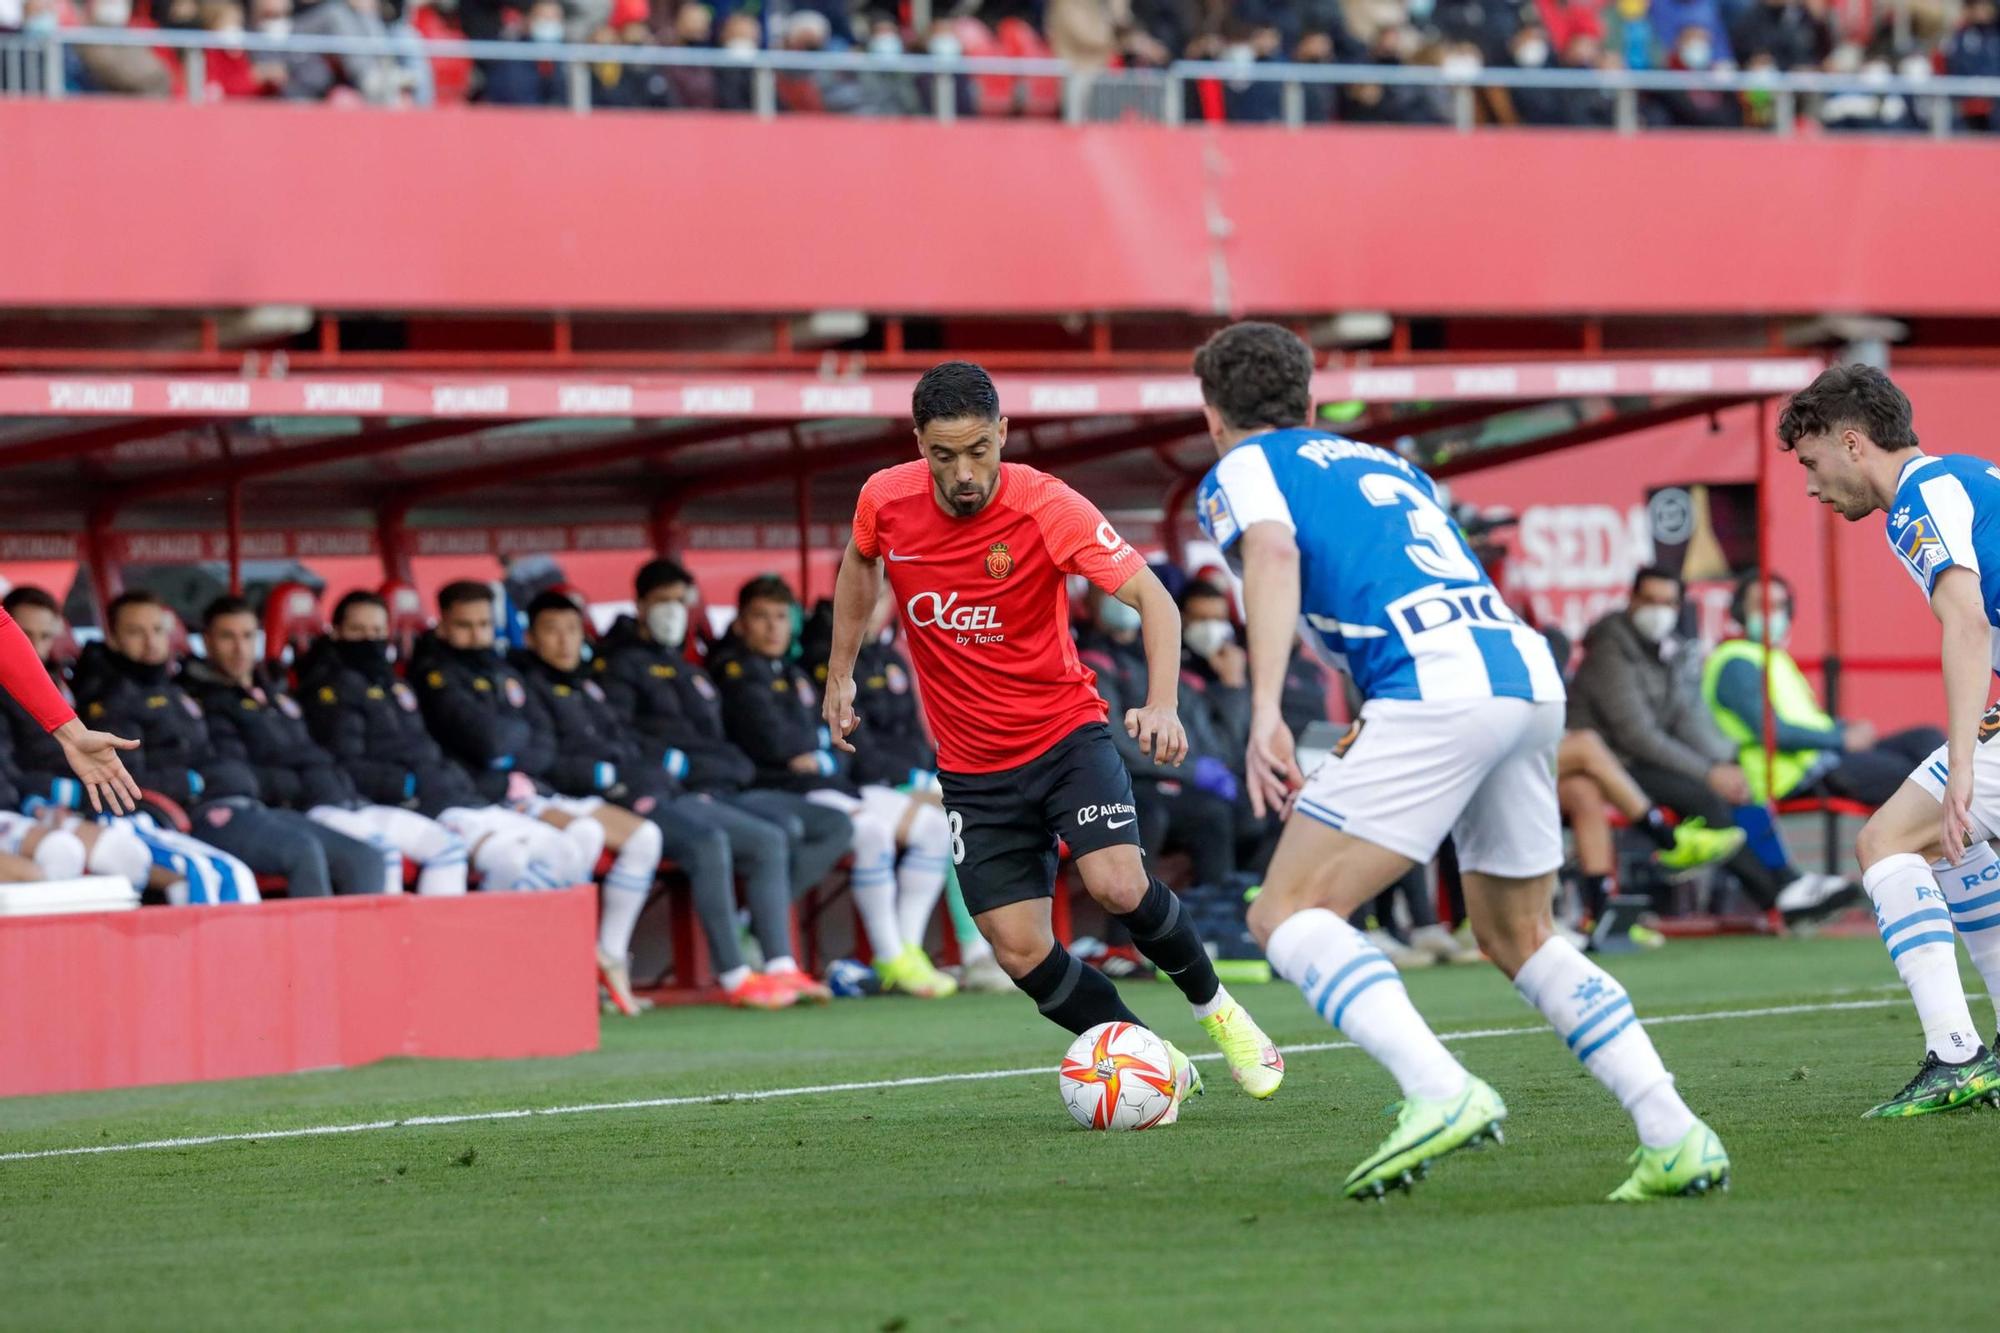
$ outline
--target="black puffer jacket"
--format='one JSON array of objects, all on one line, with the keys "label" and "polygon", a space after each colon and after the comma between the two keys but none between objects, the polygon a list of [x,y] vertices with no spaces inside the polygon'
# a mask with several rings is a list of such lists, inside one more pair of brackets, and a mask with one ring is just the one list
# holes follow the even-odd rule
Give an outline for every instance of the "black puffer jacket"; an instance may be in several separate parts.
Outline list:
[{"label": "black puffer jacket", "polygon": [[205,659],[193,658],[184,663],[181,679],[203,708],[211,736],[220,751],[249,763],[254,770],[265,803],[303,811],[325,805],[349,808],[363,804],[352,777],[313,738],[300,705],[281,689],[256,683],[246,688],[229,679]]},{"label": "black puffer jacket", "polygon": [[200,705],[172,678],[168,665],[149,666],[120,655],[101,642],[90,645],[79,660],[75,678],[82,715],[91,727],[141,741],[141,748],[124,754],[126,766],[140,786],[187,806],[228,797],[257,797],[261,794],[254,771],[244,756],[219,749],[214,743]]},{"label": "black puffer jacket", "polygon": [[300,664],[303,702],[310,733],[350,775],[363,798],[373,803],[413,808],[432,816],[452,807],[478,807],[487,804],[461,766],[449,760],[425,726],[416,694],[396,676],[384,644],[346,643],[324,638],[314,643]]},{"label": "black puffer jacket", "polygon": [[686,770],[680,780],[694,792],[733,792],[749,787],[756,779],[756,764],[730,738],[725,730],[720,691],[706,670],[684,659],[678,650],[667,649],[644,637],[632,617],[621,617],[601,644],[593,669],[615,714],[628,725],[645,761],[663,767],[677,750],[685,760]]}]

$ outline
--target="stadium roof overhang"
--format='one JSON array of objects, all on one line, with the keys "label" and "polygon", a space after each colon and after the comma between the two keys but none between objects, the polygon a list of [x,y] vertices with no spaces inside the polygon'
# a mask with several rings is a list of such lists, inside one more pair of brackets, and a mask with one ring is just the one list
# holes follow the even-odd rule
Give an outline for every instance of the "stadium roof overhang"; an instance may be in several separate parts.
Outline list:
[{"label": "stadium roof overhang", "polygon": [[[906,409],[914,377],[442,375],[261,378],[136,376],[0,377],[0,476],[10,488],[13,529],[0,537],[0,560],[85,560],[104,586],[124,564],[376,555],[397,576],[414,556],[733,546],[788,548],[838,545],[855,491],[870,470],[914,455]],[[1398,444],[1442,478],[1786,393],[1807,383],[1822,363],[1800,356],[1427,364],[1321,370],[1312,387],[1324,421],[1354,438]],[[1013,425],[1008,457],[1061,473],[1085,489],[1134,537],[1178,552],[1188,534],[1193,487],[1212,459],[1196,383],[1186,376],[1126,373],[1044,375],[1003,371],[995,380]]]}]

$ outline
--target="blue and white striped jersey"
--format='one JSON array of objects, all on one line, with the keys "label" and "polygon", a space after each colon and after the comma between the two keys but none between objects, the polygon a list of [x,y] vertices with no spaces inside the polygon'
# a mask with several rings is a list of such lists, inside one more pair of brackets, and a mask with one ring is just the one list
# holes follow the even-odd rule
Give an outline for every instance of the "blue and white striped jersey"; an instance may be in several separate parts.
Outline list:
[{"label": "blue and white striped jersey", "polygon": [[1968,455],[1919,455],[1904,465],[1886,526],[1886,538],[1906,570],[1928,598],[1934,591],[1938,577],[1948,568],[1965,568],[1978,577],[1989,623],[1995,626],[1992,662],[2000,671],[2000,469],[1984,459]]},{"label": "blue and white striped jersey", "polygon": [[1231,450],[1204,478],[1198,496],[1199,519],[1208,535],[1237,563],[1236,542],[1244,530],[1263,521],[1290,528],[1300,551],[1302,617],[1367,698],[1442,700],[1501,697],[1557,703],[1566,698],[1562,680],[1545,640],[1507,608],[1423,473],[1388,451],[1312,429],[1285,429],[1254,436]]}]

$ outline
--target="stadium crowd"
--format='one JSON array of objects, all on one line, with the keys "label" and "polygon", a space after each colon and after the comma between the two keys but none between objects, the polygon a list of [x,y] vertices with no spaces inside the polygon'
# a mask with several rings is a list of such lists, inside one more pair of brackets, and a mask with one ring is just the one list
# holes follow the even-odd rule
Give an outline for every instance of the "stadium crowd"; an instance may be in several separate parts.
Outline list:
[{"label": "stadium crowd", "polygon": [[[549,61],[466,62],[425,56],[426,40],[461,37],[546,46],[573,41],[603,48],[586,70],[593,105],[649,109],[748,110],[753,98],[751,72],[731,65],[663,68],[621,63],[618,47],[664,46],[749,55],[761,50],[995,57],[1057,57],[1082,71],[1157,69],[1177,60],[1435,67],[1465,77],[1483,68],[1821,71],[1859,76],[1855,90],[1809,100],[1799,111],[1831,130],[1918,131],[1929,124],[1929,99],[1872,91],[1868,85],[1895,77],[2000,76],[2000,11],[1993,0],[1946,6],[1920,0],[1899,23],[1884,6],[1873,21],[1849,19],[1822,0],[1235,0],[970,0],[918,32],[892,9],[840,0],[748,5],[734,0],[135,0],[0,0],[0,29],[36,34],[75,25],[204,29],[217,35],[382,37],[400,48],[395,56],[353,58],[215,50],[205,60],[206,93],[219,98],[335,99],[422,106],[438,101],[563,105],[571,98],[564,67]],[[937,89],[933,79],[831,70],[778,76],[777,105],[783,113],[928,114]],[[67,52],[70,91],[162,97],[182,91],[184,65],[165,50],[82,45]],[[1386,85],[1306,86],[1308,120],[1449,124],[1453,108],[1444,89]],[[1477,96],[1478,118],[1496,124],[1609,126],[1616,106],[1607,92],[1482,89]],[[1638,107],[1646,124],[1693,128],[1770,125],[1777,104],[1767,93],[1645,93]],[[1285,114],[1279,85],[1226,78],[1188,81],[1182,111],[1188,120],[1277,121]],[[1060,97],[1050,80],[956,79],[956,110],[963,115],[1055,115]],[[1971,103],[1956,113],[1967,128],[1992,129],[1999,111]]]},{"label": "stadium crowd", "polygon": [[[504,584],[456,581],[439,591],[434,623],[394,623],[383,596],[350,592],[304,638],[265,621],[243,598],[222,596],[199,611],[200,651],[161,597],[130,590],[104,608],[101,637],[77,652],[48,591],[20,585],[1,600],[90,725],[143,742],[127,761],[150,801],[135,817],[89,820],[58,746],[19,704],[1,703],[0,829],[0,880],[117,875],[157,903],[255,902],[262,894],[466,893],[601,883],[598,965],[610,1003],[637,1012],[628,965],[642,912],[663,882],[686,890],[728,1001],[762,1009],[831,998],[793,955],[792,904],[821,884],[849,889],[872,968],[848,967],[844,988],[931,997],[1010,986],[958,897],[929,734],[886,596],[857,663],[855,754],[832,747],[817,705],[831,638],[831,606],[803,609],[783,579],[763,575],[740,588],[732,621],[714,634],[690,571],[662,558],[636,571],[633,610],[599,634],[552,564]],[[1879,738],[1868,722],[1828,716],[1786,652],[1790,591],[1779,580],[1769,625],[1744,580],[1731,607],[1743,633],[1705,657],[1683,634],[1683,586],[1670,570],[1641,570],[1630,605],[1595,624],[1576,655],[1559,790],[1575,843],[1563,918],[1599,948],[1628,948],[1668,877],[1718,863],[1749,902],[1796,922],[1854,901],[1851,884],[1795,868],[1768,810],[1771,801],[1817,795],[1877,805],[1935,743],[1934,733]],[[1184,765],[1162,766],[1117,728],[1146,854],[1208,918],[1220,949],[1256,956],[1241,921],[1280,828],[1252,811],[1243,780],[1250,699],[1238,608],[1226,573],[1157,565],[1183,616],[1178,708],[1191,746]],[[1145,700],[1146,666],[1136,611],[1086,584],[1072,591],[1077,648],[1115,720]],[[1476,948],[1438,923],[1428,871],[1417,871],[1356,919],[1401,967],[1476,960]],[[1337,754],[1338,679],[1300,645],[1287,668],[1283,712],[1305,751]],[[1771,644],[1778,755],[1767,781],[1762,760],[1763,657]],[[1144,966],[1111,921],[1109,937],[1078,949],[1110,972]],[[954,976],[936,967],[926,947],[941,899],[962,961]],[[1614,821],[1626,823],[1639,855],[1616,855]]]}]

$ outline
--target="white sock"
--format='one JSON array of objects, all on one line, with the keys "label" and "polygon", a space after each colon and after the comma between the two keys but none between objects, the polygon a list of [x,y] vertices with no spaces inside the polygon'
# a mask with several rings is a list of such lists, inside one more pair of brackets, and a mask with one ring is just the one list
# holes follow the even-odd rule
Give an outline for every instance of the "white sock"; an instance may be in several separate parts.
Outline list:
[{"label": "white sock", "polygon": [[850,888],[875,960],[884,962],[899,955],[905,946],[897,906],[894,829],[864,811],[853,815],[853,866],[850,876]]},{"label": "white sock", "polygon": [[432,853],[423,859],[415,887],[419,896],[462,896],[467,892],[468,868],[467,848],[463,838],[448,832]]},{"label": "white sock", "polygon": [[1339,916],[1325,909],[1309,909],[1287,918],[1271,935],[1265,952],[1277,972],[1299,987],[1315,1011],[1386,1067],[1407,1096],[1435,1099],[1453,1096],[1464,1087],[1468,1074],[1437,1039],[1414,1008],[1394,966]]},{"label": "white sock", "polygon": [[1957,863],[1937,862],[1933,868],[1946,896],[1956,929],[1985,985],[1989,1001],[2000,1011],[2000,858],[1989,843],[1978,842]]},{"label": "white sock", "polygon": [[662,857],[663,839],[660,827],[650,822],[643,822],[634,829],[618,853],[603,882],[598,948],[615,960],[627,957],[638,920],[652,892]]},{"label": "white sock", "polygon": [[69,831],[52,829],[44,833],[36,848],[32,861],[50,880],[67,880],[79,878],[85,871],[88,855],[81,839]]},{"label": "white sock", "polygon": [[796,971],[800,970],[795,958],[791,955],[778,955],[765,960],[765,970],[766,974],[775,974]]},{"label": "white sock", "polygon": [[1210,1001],[1204,1004],[1191,1004],[1193,1015],[1197,1021],[1213,1016],[1233,1001],[1225,987],[1218,985],[1217,991]]},{"label": "white sock", "polygon": [[95,873],[113,875],[129,880],[136,889],[143,891],[150,877],[152,866],[152,853],[143,840],[128,824],[115,822],[101,825],[94,845],[89,852],[87,868]]},{"label": "white sock", "polygon": [[1649,1148],[1666,1148],[1679,1142],[1692,1128],[1696,1120],[1674,1088],[1674,1083],[1639,1021],[1626,991],[1616,980],[1562,938],[1552,937],[1529,958],[1514,979],[1516,990],[1545,1017],[1588,1071],[1616,1097],[1634,1119],[1642,1143]]},{"label": "white sock", "polygon": [[1865,872],[1863,885],[1875,906],[1876,921],[1892,959],[1911,994],[1923,1026],[1928,1049],[1950,1064],[1971,1059],[1981,1044],[1970,1014],[1959,973],[1951,915],[1942,890],[1921,855],[1902,853],[1884,858]]},{"label": "white sock", "polygon": [[922,946],[944,890],[951,846],[949,820],[940,807],[926,804],[919,806],[910,823],[907,845],[898,868],[898,914],[900,935],[907,941]]},{"label": "white sock", "polygon": [[372,837],[368,840],[382,856],[384,864],[383,895],[392,895],[404,893],[405,861],[400,851],[382,838]]},{"label": "white sock", "polygon": [[752,970],[747,966],[739,966],[729,969],[718,976],[718,983],[724,990],[733,991],[743,984],[752,974]]},{"label": "white sock", "polygon": [[586,817],[573,819],[559,833],[572,859],[559,886],[579,885],[588,883],[595,879],[597,864],[605,847],[606,827],[594,819]]}]

